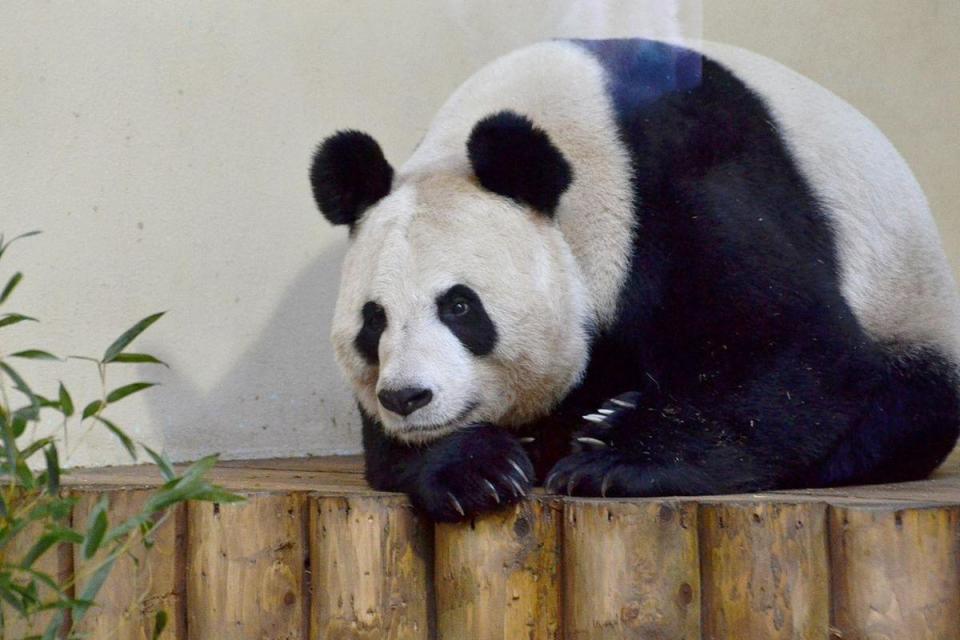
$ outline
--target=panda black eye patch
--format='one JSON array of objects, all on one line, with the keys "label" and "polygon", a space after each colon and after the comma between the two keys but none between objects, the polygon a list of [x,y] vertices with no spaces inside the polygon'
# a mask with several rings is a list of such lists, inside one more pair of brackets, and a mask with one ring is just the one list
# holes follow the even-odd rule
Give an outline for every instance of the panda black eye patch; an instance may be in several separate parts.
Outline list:
[{"label": "panda black eye patch", "polygon": [[477,356],[482,356],[490,353],[496,345],[497,337],[496,326],[485,310],[480,298],[473,289],[458,283],[439,296],[436,301],[439,318],[471,353]]},{"label": "panda black eye patch", "polygon": [[387,325],[387,318],[385,310],[380,304],[369,300],[363,306],[361,312],[363,324],[354,341],[354,346],[368,364],[375,365],[379,363],[378,350],[379,340]]}]

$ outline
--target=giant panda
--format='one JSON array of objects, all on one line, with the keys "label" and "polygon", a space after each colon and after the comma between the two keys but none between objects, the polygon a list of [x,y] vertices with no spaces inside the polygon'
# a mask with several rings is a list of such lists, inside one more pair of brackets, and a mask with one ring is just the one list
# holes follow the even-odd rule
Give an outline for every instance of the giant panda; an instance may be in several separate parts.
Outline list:
[{"label": "giant panda", "polygon": [[314,197],[326,219],[350,231],[331,331],[336,359],[356,394],[362,418],[367,480],[376,489],[403,491],[435,520],[459,520],[518,500],[538,481],[559,493],[581,496],[695,495],[908,480],[927,476],[953,448],[959,428],[960,301],[922,191],[891,143],[863,115],[819,85],[768,59],[734,47],[708,43],[680,46],[647,39],[585,41],[559,40],[532,45],[498,59],[469,78],[444,104],[407,162],[395,173],[372,137],[354,130],[340,131],[319,144],[310,173]]}]

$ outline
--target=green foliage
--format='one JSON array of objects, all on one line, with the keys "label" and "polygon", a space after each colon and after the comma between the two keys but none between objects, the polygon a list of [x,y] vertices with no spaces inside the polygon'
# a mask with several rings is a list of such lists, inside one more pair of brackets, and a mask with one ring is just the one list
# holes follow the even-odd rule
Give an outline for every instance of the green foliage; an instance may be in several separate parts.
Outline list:
[{"label": "green foliage", "polygon": [[[4,632],[16,616],[35,626],[39,616],[47,613],[49,621],[41,635],[29,637],[44,640],[79,637],[72,631],[92,605],[118,558],[148,552],[153,534],[171,507],[189,500],[232,502],[242,499],[210,483],[206,477],[216,462],[216,456],[208,456],[179,472],[165,455],[133,440],[124,429],[104,414],[112,405],[156,385],[152,382],[128,383],[107,391],[108,366],[133,363],[168,366],[150,354],[124,351],[138,337],[165,314],[157,313],[140,320],[108,346],[101,358],[70,356],[96,365],[101,391],[100,397],[77,405],[67,387],[58,380],[53,397],[42,396],[11,364],[12,359],[61,362],[61,358],[39,348],[5,349],[20,322],[37,322],[33,317],[0,308],[0,494],[0,640],[10,637]],[[119,440],[134,461],[142,449],[156,466],[165,483],[148,497],[141,512],[120,523],[109,523],[109,503],[105,494],[82,522],[71,521],[75,500],[61,491],[61,455],[70,437],[81,439],[87,431],[101,426]],[[63,580],[40,569],[43,559],[63,545],[76,546],[85,561],[82,590],[72,576]],[[0,289],[0,307],[7,304],[25,277],[18,271]],[[51,414],[60,426],[59,435],[35,438],[36,426],[50,424]],[[154,621],[152,638],[160,639],[167,624],[167,612],[158,611]],[[0,258],[15,240],[38,234],[32,231],[6,242],[0,233]],[[85,407],[77,417],[77,406]],[[129,594],[133,605],[137,594]]]}]

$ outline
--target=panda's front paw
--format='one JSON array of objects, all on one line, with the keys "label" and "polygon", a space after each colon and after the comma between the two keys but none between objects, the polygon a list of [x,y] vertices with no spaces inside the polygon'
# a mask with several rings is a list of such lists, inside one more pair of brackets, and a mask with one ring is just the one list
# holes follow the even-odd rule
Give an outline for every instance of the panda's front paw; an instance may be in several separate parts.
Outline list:
[{"label": "panda's front paw", "polygon": [[524,497],[532,485],[534,473],[530,459],[519,442],[504,430],[488,425],[476,425],[450,435],[430,449],[419,475],[416,491],[411,497],[416,505],[426,511],[430,518],[436,521],[454,522],[519,501]]}]

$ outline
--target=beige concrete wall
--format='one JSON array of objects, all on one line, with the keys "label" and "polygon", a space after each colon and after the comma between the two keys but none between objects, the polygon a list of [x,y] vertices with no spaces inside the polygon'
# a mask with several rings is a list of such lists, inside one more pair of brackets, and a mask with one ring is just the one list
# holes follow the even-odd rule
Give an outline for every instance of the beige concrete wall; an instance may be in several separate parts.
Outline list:
[{"label": "beige concrete wall", "polygon": [[[41,227],[46,234],[18,246],[0,266],[0,280],[14,266],[27,272],[15,307],[46,322],[3,334],[2,350],[38,343],[60,353],[98,353],[128,323],[158,309],[170,312],[144,339],[142,346],[171,363],[170,371],[124,370],[113,380],[118,384],[139,374],[161,381],[164,386],[118,407],[117,418],[137,436],[183,460],[216,450],[233,457],[354,451],[359,447],[358,426],[351,400],[334,367],[326,336],[345,234],[324,224],[311,201],[305,173],[312,148],[321,137],[342,126],[365,128],[380,139],[391,162],[402,162],[447,94],[475,68],[500,53],[548,36],[703,36],[756,50],[792,66],[844,97],[876,121],[907,157],[929,194],[954,264],[960,263],[960,215],[957,211],[958,75],[951,67],[960,57],[955,33],[960,22],[958,2],[798,2],[698,1],[536,2],[446,0],[327,2],[107,2],[70,4],[10,1],[0,4],[0,231],[12,233]],[[121,463],[125,456],[107,435],[96,431],[72,442],[72,463]],[[70,362],[62,369],[28,367],[49,394],[61,376],[89,398],[97,389],[83,363]]]}]

